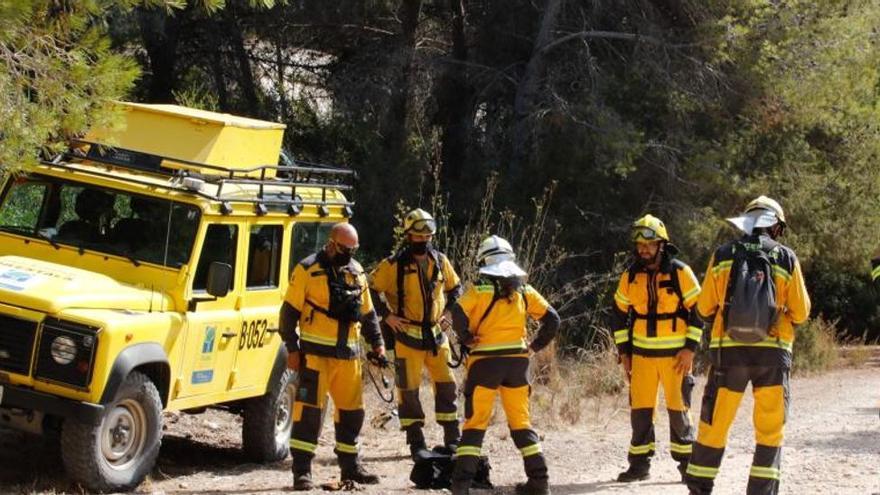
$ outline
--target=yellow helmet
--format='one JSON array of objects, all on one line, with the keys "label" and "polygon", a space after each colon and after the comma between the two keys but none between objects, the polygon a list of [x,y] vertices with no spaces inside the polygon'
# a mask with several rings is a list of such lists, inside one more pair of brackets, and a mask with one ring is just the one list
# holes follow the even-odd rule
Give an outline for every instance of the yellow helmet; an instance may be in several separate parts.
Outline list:
[{"label": "yellow helmet", "polygon": [[404,233],[427,234],[431,234],[432,235],[436,233],[436,223],[433,217],[427,212],[419,208],[417,208],[409,212],[404,219]]},{"label": "yellow helmet", "polygon": [[658,218],[648,213],[634,222],[631,228],[631,237],[634,242],[648,242],[660,240],[668,242],[670,240],[664,223]]},{"label": "yellow helmet", "polygon": [[776,201],[766,196],[762,195],[749,203],[746,208],[745,213],[760,209],[772,211],[776,216],[779,222],[785,224],[786,222],[784,212],[780,204]]}]

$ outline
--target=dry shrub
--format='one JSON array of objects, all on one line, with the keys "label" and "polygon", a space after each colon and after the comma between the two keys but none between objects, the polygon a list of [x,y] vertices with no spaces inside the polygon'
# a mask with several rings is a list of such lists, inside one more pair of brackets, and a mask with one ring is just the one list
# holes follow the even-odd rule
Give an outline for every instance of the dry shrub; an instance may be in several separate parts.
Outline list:
[{"label": "dry shrub", "polygon": [[847,366],[855,368],[861,368],[866,366],[874,355],[874,352],[871,347],[861,345],[847,348],[847,350],[845,354]]},{"label": "dry shrub", "polygon": [[587,399],[618,394],[625,389],[625,380],[617,362],[616,352],[608,340],[608,332],[602,332],[603,339],[590,350],[580,350],[576,353],[558,357],[557,373],[548,380],[533,387],[533,403],[535,414],[555,422],[575,424],[581,420],[587,407]]},{"label": "dry shrub", "polygon": [[829,321],[820,316],[811,319],[796,330],[796,337],[793,349],[793,361],[792,370],[794,374],[825,371],[833,367],[837,364],[839,352],[836,337],[837,332],[836,321]]}]

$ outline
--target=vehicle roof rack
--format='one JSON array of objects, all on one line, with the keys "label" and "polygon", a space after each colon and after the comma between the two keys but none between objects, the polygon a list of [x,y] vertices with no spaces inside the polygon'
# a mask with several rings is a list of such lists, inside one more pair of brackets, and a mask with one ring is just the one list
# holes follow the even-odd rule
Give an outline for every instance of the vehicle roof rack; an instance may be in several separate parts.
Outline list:
[{"label": "vehicle roof rack", "polygon": [[[354,202],[352,197],[342,201],[327,198],[327,190],[353,191],[357,173],[348,168],[304,161],[285,156],[283,161],[293,165],[265,165],[247,168],[232,168],[128,150],[74,138],[73,144],[89,146],[89,150],[84,153],[80,147],[73,147],[65,153],[43,163],[52,167],[67,168],[63,161],[86,160],[136,171],[166,176],[169,180],[165,187],[178,191],[184,191],[211,200],[223,203],[229,202],[254,204],[258,214],[271,209],[285,208],[287,212],[294,215],[298,214],[303,206],[311,205],[318,206],[320,211],[325,212],[327,206],[342,206],[346,216],[350,216]],[[188,178],[195,178],[216,186],[216,192],[212,194],[186,186],[183,181]],[[155,187],[155,182],[141,181],[135,177],[92,171],[94,175]],[[255,186],[257,194],[253,198],[231,195],[230,185]],[[321,189],[321,201],[304,200],[297,192],[297,188]],[[166,166],[166,162],[209,171],[216,173],[206,173]],[[266,191],[271,185],[272,191]]]}]

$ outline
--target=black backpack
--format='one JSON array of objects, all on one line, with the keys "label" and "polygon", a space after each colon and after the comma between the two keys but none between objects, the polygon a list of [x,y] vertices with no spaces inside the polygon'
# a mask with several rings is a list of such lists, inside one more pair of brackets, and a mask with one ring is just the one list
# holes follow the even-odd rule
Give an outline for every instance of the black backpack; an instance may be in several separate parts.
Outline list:
[{"label": "black backpack", "polygon": [[[442,447],[435,447],[429,454],[421,457],[415,461],[410,475],[410,479],[418,489],[447,489],[451,488],[454,460],[451,453]],[[480,456],[476,474],[472,482],[472,488],[479,489],[489,489],[494,488],[488,476],[491,469],[487,456]]]},{"label": "black backpack", "polygon": [[744,242],[736,242],[733,246],[734,259],[731,267],[724,305],[724,321],[726,334],[734,341],[748,344],[760,342],[768,337],[770,329],[778,318],[776,287],[773,275],[773,264],[770,258],[778,255],[779,244],[766,237],[760,237],[758,243]]}]

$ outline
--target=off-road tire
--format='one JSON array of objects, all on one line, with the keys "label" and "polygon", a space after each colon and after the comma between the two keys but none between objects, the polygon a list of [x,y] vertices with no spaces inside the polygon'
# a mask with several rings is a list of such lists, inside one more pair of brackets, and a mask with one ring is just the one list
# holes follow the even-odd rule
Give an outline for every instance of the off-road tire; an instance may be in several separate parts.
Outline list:
[{"label": "off-road tire", "polygon": [[[103,416],[97,425],[84,424],[73,420],[67,420],[63,423],[61,438],[61,451],[63,463],[69,476],[75,481],[92,491],[105,492],[128,491],[139,485],[154,467],[160,448],[162,432],[162,403],[159,393],[154,384],[146,375],[133,371],[125,379],[111,402],[107,404]],[[104,443],[105,435],[108,442]]]},{"label": "off-road tire", "polygon": [[250,399],[246,402],[243,412],[242,442],[245,455],[250,459],[257,462],[275,462],[285,459],[289,452],[289,439],[292,426],[293,402],[295,391],[295,373],[286,368],[281,375],[270,383],[266,393],[262,396]]}]

